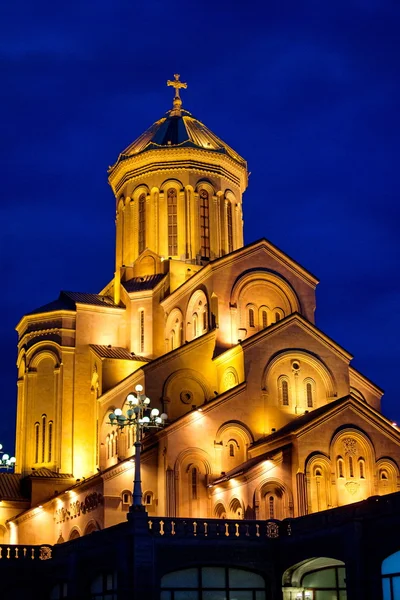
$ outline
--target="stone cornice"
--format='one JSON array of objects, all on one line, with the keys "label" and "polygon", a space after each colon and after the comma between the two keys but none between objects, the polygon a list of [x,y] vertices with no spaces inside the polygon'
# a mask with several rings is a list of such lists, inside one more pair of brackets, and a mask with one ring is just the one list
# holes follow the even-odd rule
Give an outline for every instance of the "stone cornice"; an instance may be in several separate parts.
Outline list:
[{"label": "stone cornice", "polygon": [[115,195],[118,195],[119,191],[128,180],[143,179],[143,176],[155,171],[166,172],[173,170],[188,170],[192,172],[215,174],[227,177],[244,192],[247,186],[247,166],[238,163],[228,155],[221,152],[198,148],[184,147],[166,147],[142,152],[120,161],[109,175],[109,182]]},{"label": "stone cornice", "polygon": [[350,366],[349,369],[350,376],[359,381],[371,392],[380,396],[385,392],[383,390],[373,382],[354,368],[354,367]]},{"label": "stone cornice", "polygon": [[24,328],[30,324],[37,323],[44,323],[45,321],[54,320],[56,317],[61,318],[67,318],[76,317],[76,311],[72,310],[58,309],[60,310],[48,311],[41,313],[37,313],[30,315],[24,315],[18,323],[15,328],[19,335],[23,332]]}]

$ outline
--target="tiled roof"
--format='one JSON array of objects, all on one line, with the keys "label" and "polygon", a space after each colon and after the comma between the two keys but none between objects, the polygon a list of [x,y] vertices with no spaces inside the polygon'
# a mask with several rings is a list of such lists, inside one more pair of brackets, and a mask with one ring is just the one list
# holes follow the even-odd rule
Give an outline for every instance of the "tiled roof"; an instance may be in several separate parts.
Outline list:
[{"label": "tiled roof", "polygon": [[46,468],[39,468],[37,469],[32,469],[32,471],[29,477],[41,477],[45,478],[64,479],[74,479],[73,474],[58,473]]},{"label": "tiled roof", "polygon": [[26,501],[29,499],[24,496],[21,487],[22,475],[13,473],[0,473],[0,500],[7,500]]},{"label": "tiled roof", "polygon": [[149,359],[136,355],[130,352],[126,349],[122,347],[118,347],[114,346],[98,345],[91,344],[90,347],[95,351],[98,356],[102,358],[115,359],[130,360],[144,362],[149,362]]},{"label": "tiled roof", "polygon": [[109,296],[102,296],[98,294],[85,293],[77,292],[70,292],[64,291],[59,295],[65,295],[76,303],[87,304],[100,306],[104,305],[116,308],[120,308],[120,306],[115,304],[113,298]]},{"label": "tiled roof", "polygon": [[153,275],[149,275],[141,277],[135,277],[123,283],[125,288],[128,293],[140,291],[144,291],[153,289],[165,276],[164,274],[157,274]]},{"label": "tiled roof", "polygon": [[121,306],[115,304],[112,297],[108,296],[104,296],[97,294],[61,291],[59,298],[26,314],[31,315],[42,313],[51,312],[59,310],[67,310],[76,311],[76,303],[100,306],[104,306],[116,308],[121,308]]}]

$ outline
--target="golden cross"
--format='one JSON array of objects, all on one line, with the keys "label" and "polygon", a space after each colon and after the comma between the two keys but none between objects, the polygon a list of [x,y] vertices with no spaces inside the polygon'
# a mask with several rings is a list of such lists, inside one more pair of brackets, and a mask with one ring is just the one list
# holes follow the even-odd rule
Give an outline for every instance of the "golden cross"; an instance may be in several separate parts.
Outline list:
[{"label": "golden cross", "polygon": [[174,74],[174,80],[167,80],[167,86],[172,86],[175,90],[175,94],[173,102],[173,107],[174,111],[177,111],[177,114],[180,114],[180,109],[182,105],[182,101],[180,97],[179,90],[187,88],[187,83],[182,82],[179,80],[180,76],[179,74]]}]

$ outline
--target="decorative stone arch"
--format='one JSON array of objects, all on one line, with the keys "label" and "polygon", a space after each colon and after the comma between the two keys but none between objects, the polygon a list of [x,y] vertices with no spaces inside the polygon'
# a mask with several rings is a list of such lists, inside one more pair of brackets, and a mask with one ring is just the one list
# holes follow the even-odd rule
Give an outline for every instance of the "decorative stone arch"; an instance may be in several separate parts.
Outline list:
[{"label": "decorative stone arch", "polygon": [[364,403],[367,403],[367,401],[365,397],[357,388],[350,386],[350,395],[355,398],[359,400]]},{"label": "decorative stone arch", "polygon": [[163,193],[171,187],[175,188],[178,194],[183,191],[184,191],[184,187],[181,181],[175,178],[169,178],[165,180],[164,180],[160,186],[160,192]]},{"label": "decorative stone arch", "polygon": [[[338,477],[338,472],[336,475],[337,505],[343,505],[362,500],[367,498],[375,493],[375,449],[372,441],[366,432],[354,426],[342,426],[335,431],[331,439],[329,455],[334,462],[342,458],[344,471],[343,477]],[[363,469],[360,474],[359,459],[363,459]]]},{"label": "decorative stone arch", "polygon": [[226,509],[224,505],[221,501],[218,501],[213,510],[213,515],[217,518],[222,519],[226,519],[227,517],[227,513]]},{"label": "decorative stone arch", "polygon": [[228,421],[223,424],[218,428],[215,439],[215,443],[217,444],[221,443],[224,433],[228,431],[236,431],[243,441],[247,446],[251,445],[254,441],[254,437],[251,431],[248,426],[243,423],[239,421],[231,420],[233,421]]},{"label": "decorative stone arch", "polygon": [[233,366],[229,366],[231,367],[226,368],[221,377],[220,394],[236,386],[239,382],[239,378],[236,370]]},{"label": "decorative stone arch", "polygon": [[[187,304],[185,321],[186,325],[186,340],[190,341],[209,330],[209,324],[210,304],[206,288],[200,287],[192,293]],[[192,329],[193,321],[193,317],[196,313],[199,323],[199,332],[195,336]],[[206,328],[204,328],[203,317],[204,312],[206,316]]]},{"label": "decorative stone arch", "polygon": [[[181,346],[184,342],[183,337],[184,317],[182,312],[179,307],[174,307],[166,317],[165,336],[167,351],[170,351],[177,348]],[[174,332],[174,336],[175,344],[172,344],[171,339],[171,334],[172,330]]]},{"label": "decorative stone arch", "polygon": [[282,577],[282,584],[283,600],[290,600],[294,598],[301,598],[305,597],[305,592],[309,589],[303,587],[302,584],[303,577],[310,572],[317,571],[331,567],[345,567],[345,563],[334,558],[322,557],[311,557],[296,564],[288,568],[284,573]]},{"label": "decorative stone arch", "polygon": [[151,193],[150,188],[145,184],[141,183],[132,190],[131,195],[131,202],[133,202],[137,200],[142,194],[146,194],[146,199]]},{"label": "decorative stone arch", "polygon": [[99,524],[95,519],[92,519],[86,524],[84,532],[83,536],[84,535],[88,535],[96,531],[100,531],[101,529],[100,525]]},{"label": "decorative stone arch", "polygon": [[230,301],[232,307],[234,305],[239,306],[240,302],[240,297],[243,296],[243,292],[261,283],[265,283],[270,285],[279,290],[280,293],[287,302],[286,310],[287,314],[295,312],[301,312],[301,303],[296,293],[290,283],[281,276],[274,272],[263,268],[256,268],[244,272],[237,278],[232,287]]},{"label": "decorative stone arch", "polygon": [[79,527],[75,526],[71,529],[68,539],[68,541],[70,541],[82,537],[82,533]]},{"label": "decorative stone arch", "polygon": [[254,492],[254,499],[256,519],[264,519],[268,518],[265,503],[266,496],[274,495],[281,500],[281,505],[277,509],[277,518],[281,519],[291,517],[293,517],[293,494],[291,489],[281,480],[275,477],[266,477],[261,480]]},{"label": "decorative stone arch", "polygon": [[16,364],[18,372],[18,379],[22,379],[24,376],[26,372],[26,352],[24,348],[22,348],[18,355]]},{"label": "decorative stone arch", "polygon": [[27,354],[27,365],[29,371],[33,371],[37,370],[37,366],[42,360],[46,358],[50,358],[53,362],[54,368],[59,368],[62,361],[61,360],[59,352],[59,347],[57,344],[46,341],[37,343]]},{"label": "decorative stone arch", "polygon": [[[194,369],[184,368],[185,369],[180,369],[172,373],[166,380],[163,387],[163,398],[165,401],[169,401],[173,394],[171,392],[179,379],[184,379],[191,380],[194,382],[195,394],[190,388],[187,392],[192,393],[193,399],[186,401],[184,400],[182,395],[185,390],[181,389],[181,401],[185,404],[196,405],[196,406],[208,401],[214,396],[208,383],[204,376]],[[199,395],[200,390],[203,397],[203,402]],[[189,387],[187,383],[184,384]],[[196,394],[196,387],[198,393]]]},{"label": "decorative stone arch", "polygon": [[231,518],[236,519],[243,519],[244,517],[244,504],[237,496],[233,496],[230,501],[229,504],[229,510],[231,514]]},{"label": "decorative stone arch", "polygon": [[264,390],[268,392],[268,377],[273,368],[281,361],[286,360],[291,358],[303,361],[314,369],[321,379],[325,389],[327,399],[335,396],[337,387],[335,378],[332,372],[321,358],[303,349],[292,348],[280,351],[272,356],[265,367],[262,374],[261,387]]},{"label": "decorative stone arch", "polygon": [[117,215],[124,211],[125,207],[125,199],[124,195],[121,195],[118,200],[117,205]]},{"label": "decorative stone arch", "polygon": [[319,512],[330,508],[336,505],[336,497],[332,498],[332,471],[333,467],[330,459],[326,454],[319,452],[315,452],[308,456],[305,462],[306,487],[307,493],[307,501],[309,512]]},{"label": "decorative stone arch", "polygon": [[205,451],[200,448],[191,447],[181,452],[176,459],[174,467],[175,481],[175,490],[178,516],[184,516],[195,517],[202,516],[207,517],[209,513],[209,502],[207,492],[207,487],[212,470],[210,457]]},{"label": "decorative stone arch", "polygon": [[376,477],[378,492],[381,496],[382,495],[398,491],[399,487],[399,468],[395,461],[389,457],[381,457],[376,463]]}]

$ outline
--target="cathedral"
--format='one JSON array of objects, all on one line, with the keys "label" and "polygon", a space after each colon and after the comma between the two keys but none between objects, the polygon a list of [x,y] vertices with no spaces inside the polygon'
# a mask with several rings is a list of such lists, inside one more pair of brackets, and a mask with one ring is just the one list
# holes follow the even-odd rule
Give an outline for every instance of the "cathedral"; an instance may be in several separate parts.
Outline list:
[{"label": "cathedral", "polygon": [[[15,473],[0,474],[0,540],[3,545],[59,547],[126,522],[132,504],[138,427],[131,418],[122,426],[117,416],[127,412],[131,395],[141,389],[163,428],[141,428],[141,503],[145,517],[164,534],[164,523],[194,523],[198,526],[218,527],[239,537],[244,522],[251,533],[252,523],[268,523],[267,536],[273,539],[284,525],[305,516],[316,524],[319,514],[399,491],[400,429],[381,414],[381,388],[351,366],[352,355],[318,328],[315,318],[317,278],[265,238],[244,246],[242,224],[249,170],[244,159],[182,106],[181,92],[186,86],[177,75],[168,84],[174,89],[173,106],[123,151],[107,172],[116,203],[115,274],[99,293],[62,291],[59,297],[23,316],[18,325],[16,458]],[[283,598],[346,598],[338,559],[314,559],[314,571],[329,569],[336,572],[336,591],[329,596],[307,591],[297,568],[284,580]],[[198,596],[173,592],[167,575],[161,597],[165,600]],[[230,593],[230,598],[267,598],[257,581],[250,596]],[[64,598],[61,588],[50,597]],[[94,594],[89,598],[115,598]]]}]

